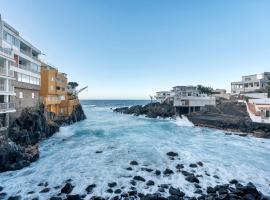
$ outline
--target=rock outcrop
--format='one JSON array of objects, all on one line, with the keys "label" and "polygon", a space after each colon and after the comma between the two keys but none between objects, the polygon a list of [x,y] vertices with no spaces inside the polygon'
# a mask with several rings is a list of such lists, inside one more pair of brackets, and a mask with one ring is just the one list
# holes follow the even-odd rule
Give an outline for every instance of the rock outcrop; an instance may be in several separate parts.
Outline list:
[{"label": "rock outcrop", "polygon": [[[207,106],[199,112],[195,112],[188,115],[187,116],[190,121],[197,126],[200,126],[220,129],[230,131],[246,133],[250,133],[257,137],[270,138],[270,124],[256,123],[251,121],[246,109],[246,106],[241,103],[235,101],[227,100],[221,100],[217,102],[216,107],[212,106]],[[241,134],[244,135],[246,134]]]},{"label": "rock outcrop", "polygon": [[175,116],[175,112],[174,108],[172,104],[163,103],[163,104],[156,102],[154,103],[150,103],[144,106],[140,105],[134,105],[136,106],[117,108],[113,110],[116,112],[118,112],[126,114],[133,114],[137,116],[140,115],[145,115],[146,117],[153,118],[161,117],[163,118],[167,117],[171,117]]},{"label": "rock outcrop", "polygon": [[68,125],[85,119],[86,117],[80,104],[74,110],[71,116],[67,117],[56,117],[53,113],[49,113],[44,110],[43,105],[38,109],[30,108],[24,109],[20,117],[14,120],[10,126],[7,135],[3,135],[0,139],[0,172],[12,170],[16,170],[30,165],[30,163],[36,161],[39,157],[39,152],[38,145],[40,141],[49,137],[59,130],[60,126]]}]

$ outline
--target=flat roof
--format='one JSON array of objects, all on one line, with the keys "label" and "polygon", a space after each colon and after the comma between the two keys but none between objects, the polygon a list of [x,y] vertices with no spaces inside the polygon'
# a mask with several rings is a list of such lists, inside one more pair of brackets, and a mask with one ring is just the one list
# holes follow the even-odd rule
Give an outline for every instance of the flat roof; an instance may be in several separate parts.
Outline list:
[{"label": "flat roof", "polygon": [[34,46],[29,42],[25,40],[25,39],[21,37],[19,31],[17,30],[6,22],[7,21],[2,20],[5,28],[9,29],[10,31],[14,33],[14,36],[15,34],[18,38],[20,40],[35,51],[40,54],[41,54],[41,52],[38,48]]}]

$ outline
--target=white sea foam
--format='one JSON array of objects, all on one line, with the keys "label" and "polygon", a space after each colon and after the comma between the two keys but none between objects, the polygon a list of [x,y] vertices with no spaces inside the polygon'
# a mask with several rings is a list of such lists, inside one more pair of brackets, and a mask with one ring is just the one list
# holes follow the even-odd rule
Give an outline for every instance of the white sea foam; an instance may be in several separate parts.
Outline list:
[{"label": "white sea foam", "polygon": [[[167,183],[180,188],[188,195],[193,195],[195,189],[193,185],[188,183],[182,174],[176,172],[175,167],[178,163],[184,164],[186,172],[194,170],[195,174],[203,175],[203,178],[199,178],[203,191],[208,186],[227,182],[233,178],[239,179],[242,183],[253,182],[264,194],[269,194],[270,171],[269,167],[270,159],[270,141],[265,139],[258,139],[250,137],[242,137],[231,135],[225,135],[222,131],[211,129],[193,128],[191,123],[184,117],[175,120],[147,119],[143,117],[138,117],[110,112],[106,109],[97,107],[85,109],[87,117],[85,121],[66,127],[61,128],[59,133],[41,143],[40,148],[41,156],[39,160],[28,167],[17,171],[0,174],[0,184],[9,195],[21,194],[26,199],[37,196],[42,200],[59,193],[59,189],[53,189],[54,186],[63,185],[65,180],[71,178],[75,187],[73,193],[84,194],[86,186],[93,183],[97,185],[92,194],[88,195],[86,199],[93,195],[112,196],[106,192],[108,182],[117,181],[117,187],[126,186],[122,191],[129,191],[131,178],[136,175],[141,175],[147,180],[153,180],[155,185],[147,188],[144,182],[138,182],[136,187],[138,192],[151,193],[156,192],[159,184]],[[163,171],[167,168],[174,170],[175,174],[171,176],[157,176],[152,172],[141,171],[142,165],[147,165],[147,168],[156,169]],[[48,193],[38,193],[43,188],[36,185],[44,180],[48,182],[51,189]],[[178,152],[180,159],[170,160],[166,154],[169,150]],[[190,168],[188,164],[197,162],[202,160],[204,167]],[[139,166],[132,166],[132,171],[126,170],[131,160],[139,161]],[[35,194],[30,195],[26,193],[34,190]],[[211,176],[204,175],[206,170]],[[220,179],[214,178],[213,175],[217,175]],[[95,153],[98,149],[101,153]],[[164,193],[165,197],[169,193]]]},{"label": "white sea foam", "polygon": [[184,126],[191,127],[195,125],[191,122],[191,120],[190,122],[186,116],[182,115],[181,117],[178,116],[175,121],[175,124],[178,126]]}]

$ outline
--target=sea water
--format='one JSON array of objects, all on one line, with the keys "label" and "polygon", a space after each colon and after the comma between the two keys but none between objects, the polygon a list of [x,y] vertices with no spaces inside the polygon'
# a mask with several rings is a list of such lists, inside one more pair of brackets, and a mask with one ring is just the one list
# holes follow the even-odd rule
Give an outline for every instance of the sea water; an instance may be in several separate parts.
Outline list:
[{"label": "sea water", "polygon": [[[217,184],[227,183],[232,179],[240,180],[244,184],[252,182],[266,195],[270,195],[270,140],[251,137],[242,137],[235,135],[226,135],[223,131],[214,129],[195,127],[186,118],[168,119],[151,119],[141,116],[126,115],[113,112],[111,108],[149,103],[146,101],[84,101],[82,103],[87,119],[67,127],[62,127],[59,132],[50,138],[40,143],[40,159],[24,169],[0,174],[0,184],[9,195],[20,195],[28,199],[38,196],[42,199],[47,199],[51,196],[59,193],[59,189],[54,189],[55,186],[61,186],[68,179],[72,179],[75,187],[72,193],[84,194],[87,185],[95,183],[97,186],[87,198],[93,195],[99,195],[110,198],[110,194],[106,193],[108,182],[117,182],[117,188],[124,187],[123,191],[129,191],[130,181],[134,175],[139,175],[148,180],[153,180],[155,185],[147,188],[145,183],[137,183],[137,192],[152,193],[157,191],[158,184],[166,183],[179,188],[188,195],[192,196],[195,189],[193,184],[188,183],[180,172],[170,176],[157,176],[153,173],[141,171],[142,166],[153,169],[158,169],[162,171],[168,168],[175,170],[175,166],[179,163],[184,164],[187,171],[195,170],[196,174],[201,174],[200,183],[204,190],[207,186],[213,186]],[[48,193],[38,193],[44,188],[37,185],[41,182],[48,182],[51,189]],[[179,153],[179,159],[170,160],[166,154],[169,150]],[[199,162],[203,162],[205,166],[193,169],[189,168],[189,164]],[[132,171],[126,170],[131,160],[136,160],[140,166],[132,166]],[[35,194],[26,194],[33,190]],[[96,151],[103,151],[97,154]],[[210,176],[205,175],[206,171]],[[217,175],[219,179],[213,176]]]}]

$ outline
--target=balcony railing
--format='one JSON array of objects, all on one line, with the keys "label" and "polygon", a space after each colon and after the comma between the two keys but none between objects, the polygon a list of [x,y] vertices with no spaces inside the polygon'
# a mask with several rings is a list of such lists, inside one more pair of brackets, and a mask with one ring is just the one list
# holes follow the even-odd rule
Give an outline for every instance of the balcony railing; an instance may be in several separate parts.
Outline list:
[{"label": "balcony railing", "polygon": [[1,75],[5,75],[10,77],[14,77],[14,71],[10,70],[5,69],[7,68],[1,67],[0,68],[0,73]]},{"label": "balcony railing", "polygon": [[0,92],[14,92],[14,86],[7,87],[5,84],[0,84]]},{"label": "balcony railing", "polygon": [[19,68],[29,71],[30,71],[34,73],[40,73],[37,71],[32,69],[30,66],[24,65],[19,64]]},{"label": "balcony railing", "polygon": [[37,61],[39,61],[39,58],[35,56],[31,55],[31,52],[29,52],[23,49],[20,49],[20,52],[28,56]]},{"label": "balcony railing", "polygon": [[0,103],[0,111],[3,112],[11,110],[14,110],[15,109],[15,105],[14,102],[9,102],[7,103]]},{"label": "balcony railing", "polygon": [[4,48],[0,46],[0,51],[6,54],[11,55],[12,55],[12,49],[6,48]]}]

